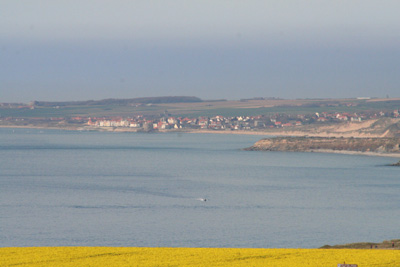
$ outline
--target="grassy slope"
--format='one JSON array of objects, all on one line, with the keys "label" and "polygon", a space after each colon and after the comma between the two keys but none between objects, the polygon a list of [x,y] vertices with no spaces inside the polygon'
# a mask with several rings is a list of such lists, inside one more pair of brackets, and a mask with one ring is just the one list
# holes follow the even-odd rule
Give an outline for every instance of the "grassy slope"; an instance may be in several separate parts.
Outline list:
[{"label": "grassy slope", "polygon": [[[392,110],[400,108],[400,101],[396,100],[388,101],[381,101],[341,100],[341,106],[317,106],[322,103],[328,104],[331,100],[276,100],[272,101],[268,100],[258,101],[253,100],[244,102],[238,101],[208,102],[196,103],[178,103],[146,105],[137,107],[124,105],[100,105],[96,106],[84,105],[79,105],[56,108],[50,107],[39,107],[35,109],[16,109],[0,108],[0,116],[5,117],[55,117],[84,116],[100,117],[105,116],[123,116],[125,117],[139,115],[158,115],[162,113],[166,110],[174,116],[189,116],[193,117],[204,116],[213,116],[217,115],[230,116],[270,115],[276,113],[305,114],[325,111],[328,112],[352,112],[369,111]],[[349,102],[356,103],[359,106],[349,106],[343,105]]]}]

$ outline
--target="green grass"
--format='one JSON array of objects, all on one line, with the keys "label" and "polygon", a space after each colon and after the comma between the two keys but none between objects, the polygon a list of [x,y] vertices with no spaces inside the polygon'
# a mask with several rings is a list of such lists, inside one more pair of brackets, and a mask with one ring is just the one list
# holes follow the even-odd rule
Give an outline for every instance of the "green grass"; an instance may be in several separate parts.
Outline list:
[{"label": "green grass", "polygon": [[235,116],[248,116],[267,115],[267,116],[279,113],[280,114],[289,114],[293,115],[308,114],[313,114],[317,112],[329,112],[327,113],[342,112],[353,113],[362,111],[371,110],[366,108],[341,106],[337,107],[304,107],[282,106],[276,106],[278,107],[250,108],[218,108],[203,110],[195,110],[192,112],[178,112],[177,115],[184,117],[214,116],[219,115],[228,117]]},{"label": "green grass", "polygon": [[[234,116],[242,116],[271,115],[278,113],[283,114],[290,114],[294,115],[303,114],[311,114],[325,112],[331,113],[336,112],[358,113],[368,111],[378,112],[382,110],[389,111],[400,108],[400,101],[381,101],[377,102],[357,101],[353,101],[358,106],[348,106],[344,105],[340,106],[286,106],[243,108],[235,108],[212,106],[199,107],[192,109],[190,107],[183,107],[178,104],[168,107],[161,105],[142,106],[136,107],[132,106],[112,105],[87,105],[85,106],[81,105],[56,108],[48,107],[41,107],[33,109],[16,109],[0,108],[0,117],[7,117],[23,118],[42,117],[46,118],[51,117],[62,117],[85,116],[97,117],[110,116],[114,116],[131,117],[139,115],[150,116],[150,115],[157,116],[166,110],[174,116],[191,117],[208,116],[210,117],[218,115],[229,117]],[[344,100],[342,103],[346,103]]]}]

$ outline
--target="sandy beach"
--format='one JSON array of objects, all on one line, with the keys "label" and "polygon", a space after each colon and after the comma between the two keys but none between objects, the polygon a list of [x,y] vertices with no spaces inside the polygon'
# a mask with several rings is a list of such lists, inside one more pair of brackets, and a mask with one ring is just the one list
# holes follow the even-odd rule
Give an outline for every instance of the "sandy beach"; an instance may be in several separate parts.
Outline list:
[{"label": "sandy beach", "polygon": [[[277,130],[254,131],[238,130],[233,131],[223,130],[190,130],[183,132],[198,133],[202,133],[225,134],[237,134],[246,135],[269,136],[287,136],[300,137],[304,136],[313,137],[334,137],[338,138],[343,137],[363,138],[372,137],[380,138],[383,135],[373,134],[347,133],[329,133],[325,132],[313,133],[301,131]],[[167,132],[169,131],[164,131]]]}]

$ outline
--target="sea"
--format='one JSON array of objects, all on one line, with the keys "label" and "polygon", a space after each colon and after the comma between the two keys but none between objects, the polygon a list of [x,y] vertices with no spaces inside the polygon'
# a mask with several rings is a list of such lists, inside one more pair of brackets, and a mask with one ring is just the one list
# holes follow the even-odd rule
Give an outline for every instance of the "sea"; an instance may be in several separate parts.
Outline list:
[{"label": "sea", "polygon": [[259,152],[242,150],[265,136],[226,134],[180,133],[130,133],[0,128],[0,247],[51,246],[199,247],[270,248],[317,248],[327,244],[331,245],[365,241],[376,242],[399,238],[400,206],[400,168],[385,165],[397,162],[396,158],[320,153],[274,152]]}]

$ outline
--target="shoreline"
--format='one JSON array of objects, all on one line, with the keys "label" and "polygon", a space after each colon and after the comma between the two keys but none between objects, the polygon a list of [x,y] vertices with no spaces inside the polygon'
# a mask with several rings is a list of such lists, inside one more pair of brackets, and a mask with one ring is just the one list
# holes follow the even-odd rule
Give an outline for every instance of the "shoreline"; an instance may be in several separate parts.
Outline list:
[{"label": "shoreline", "polygon": [[[350,132],[339,132],[341,133],[324,132],[312,133],[299,130],[292,131],[286,130],[266,130],[260,131],[238,130],[221,130],[199,129],[171,129],[167,130],[161,130],[149,131],[155,133],[200,133],[223,134],[253,135],[256,136],[271,136],[304,137],[323,137],[327,138],[332,137],[341,138],[339,137],[368,138],[384,138],[384,136],[376,134],[365,134]],[[58,127],[35,125],[0,125],[0,128],[9,128],[32,129],[66,130],[87,131],[112,132],[146,132],[137,128],[119,127],[104,127],[80,126],[56,126]]]},{"label": "shoreline", "polygon": [[11,128],[20,129],[38,129],[57,130],[69,130],[76,131],[83,130],[86,128],[80,127],[53,127],[43,126],[23,125],[25,126],[17,125],[0,125],[0,128],[6,128],[13,129]]},{"label": "shoreline", "polygon": [[[322,133],[310,134],[305,132],[297,131],[292,132],[286,131],[252,131],[240,130],[230,131],[224,130],[186,129],[182,130],[178,129],[179,130],[158,130],[150,133],[177,133],[200,134],[223,134],[248,135],[270,137],[278,136],[297,137],[326,137],[324,138],[334,137],[338,138],[343,137],[365,138],[369,137],[382,138],[381,136],[377,136],[353,135],[349,136],[326,133]],[[26,125],[28,126],[14,125],[0,125],[0,128],[17,129],[40,129],[55,130],[78,131],[96,131],[101,132],[132,133],[144,133],[135,129],[128,128],[96,127],[89,127],[85,126],[81,127],[53,127]],[[357,155],[370,156],[385,157],[400,158],[400,153],[388,153],[366,152],[324,149],[315,149],[313,150],[302,151],[308,153],[329,153],[334,154]]]},{"label": "shoreline", "polygon": [[305,151],[303,152],[310,153],[326,153],[337,154],[354,155],[373,156],[385,157],[400,158],[400,153],[396,154],[397,153],[387,153],[367,152],[351,151],[347,151],[341,150],[343,151],[337,150],[323,149],[319,149],[317,150],[313,150]]},{"label": "shoreline", "polygon": [[[351,138],[385,138],[380,135],[351,134],[316,133],[312,134],[307,132],[297,131],[257,131],[237,130],[231,131],[225,130],[183,129],[173,129],[169,130],[158,130],[147,132],[150,133],[192,133],[209,134],[248,135],[261,136],[272,137],[276,136],[289,137],[312,137],[335,138]],[[0,125],[0,128],[31,129],[65,130],[70,131],[89,131],[108,132],[125,133],[123,132],[132,133],[147,133],[146,131],[142,131],[134,128],[127,128],[97,127],[90,127],[86,126],[76,127],[57,127],[35,126],[30,125],[28,126],[22,126]]]}]

